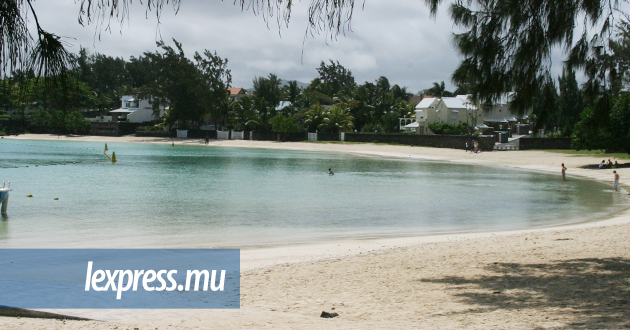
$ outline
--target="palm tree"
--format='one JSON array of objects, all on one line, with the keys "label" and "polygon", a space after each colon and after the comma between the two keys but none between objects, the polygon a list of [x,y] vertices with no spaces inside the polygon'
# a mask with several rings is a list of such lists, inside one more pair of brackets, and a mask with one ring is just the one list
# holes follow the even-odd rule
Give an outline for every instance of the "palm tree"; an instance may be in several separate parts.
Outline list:
[{"label": "palm tree", "polygon": [[333,106],[330,110],[325,112],[323,121],[318,127],[322,132],[335,133],[346,131],[351,131],[354,129],[353,120],[354,119],[350,114],[348,105],[342,102]]}]

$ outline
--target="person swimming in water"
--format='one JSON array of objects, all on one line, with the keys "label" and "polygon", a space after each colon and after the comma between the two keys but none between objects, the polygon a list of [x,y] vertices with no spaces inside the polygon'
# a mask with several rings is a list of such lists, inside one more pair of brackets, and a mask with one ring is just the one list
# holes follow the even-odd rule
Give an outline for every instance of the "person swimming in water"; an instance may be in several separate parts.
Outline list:
[{"label": "person swimming in water", "polygon": [[333,168],[329,168],[328,172],[326,172],[330,175],[334,175],[334,173],[332,169]]}]

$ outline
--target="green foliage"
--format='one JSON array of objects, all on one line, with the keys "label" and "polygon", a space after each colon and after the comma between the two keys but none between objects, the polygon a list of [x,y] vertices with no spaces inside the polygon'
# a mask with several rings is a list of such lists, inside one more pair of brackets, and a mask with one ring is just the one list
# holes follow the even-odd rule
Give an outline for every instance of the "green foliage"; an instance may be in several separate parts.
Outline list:
[{"label": "green foliage", "polygon": [[385,114],[381,116],[381,121],[387,133],[396,133],[400,132],[400,118],[411,118],[415,117],[415,109],[414,105],[410,102],[403,99],[398,99]]},{"label": "green foliage", "polygon": [[326,110],[323,115],[324,117],[322,123],[318,127],[321,132],[329,133],[348,132],[353,130],[354,126],[352,122],[353,118],[349,112],[349,106],[344,103],[339,103],[335,105],[329,110]]},{"label": "green foliage", "polygon": [[[465,32],[454,35],[453,44],[464,59],[451,77],[456,85],[468,84],[475,99],[481,103],[498,100],[503,92],[517,92],[510,106],[521,114],[532,106],[537,94],[551,79],[550,75],[552,64],[551,53],[554,48],[563,47],[570,50],[568,57],[569,63],[575,68],[585,68],[588,55],[598,47],[605,44],[616,15],[622,16],[615,6],[606,1],[550,0],[526,0],[517,2],[481,0],[456,1],[451,4],[449,11],[453,22]],[[435,15],[441,0],[427,0]],[[573,36],[579,36],[576,42]]]},{"label": "green foliage", "polygon": [[264,100],[266,104],[270,107],[275,108],[279,104],[282,99],[282,96],[280,87],[281,83],[281,79],[274,74],[269,74],[268,78],[262,77],[256,77],[253,81],[254,91],[254,95],[258,102]]},{"label": "green foliage", "polygon": [[561,132],[562,137],[569,137],[573,134],[573,130],[580,117],[580,113],[584,110],[585,104],[583,94],[578,85],[574,71],[564,69],[561,77],[558,78],[560,94],[559,93],[557,112],[555,116],[556,118],[556,126]]},{"label": "green foliage", "polygon": [[295,133],[299,131],[298,125],[293,117],[285,117],[281,114],[277,114],[277,115],[273,117],[269,120],[272,125],[272,131],[279,133]]},{"label": "green foliage", "polygon": [[318,130],[320,125],[322,124],[326,115],[326,111],[321,105],[317,104],[308,109],[302,113],[303,121],[305,130],[309,132],[314,132]]},{"label": "green foliage", "polygon": [[424,90],[424,94],[439,98],[446,97],[452,97],[453,93],[450,92],[445,89],[445,84],[443,80],[441,83],[434,82],[432,87],[428,89]]},{"label": "green foliage", "polygon": [[623,93],[616,101],[612,109],[610,117],[610,145],[605,149],[615,151],[624,151],[630,153],[630,93]]},{"label": "green foliage", "polygon": [[355,81],[351,71],[347,69],[338,62],[334,62],[329,59],[330,64],[326,64],[323,60],[320,64],[320,67],[316,69],[319,74],[319,80],[314,84],[314,88],[320,92],[329,96],[333,97],[345,90],[351,89],[355,86]]},{"label": "green foliage", "polygon": [[466,123],[461,122],[458,124],[453,124],[434,122],[436,123],[430,123],[428,126],[431,131],[436,134],[453,135],[464,135],[468,133],[469,125]]},{"label": "green foliage", "polygon": [[386,131],[385,130],[380,124],[374,123],[368,123],[361,128],[360,132],[363,133],[383,133]]},{"label": "green foliage", "polygon": [[184,127],[188,126],[192,123],[201,123],[205,115],[210,115],[216,123],[225,123],[229,112],[227,88],[231,82],[231,72],[227,68],[227,61],[206,50],[202,55],[195,53],[194,61],[187,58],[184,53],[181,43],[174,40],[175,48],[166,45],[162,42],[158,42],[158,46],[162,49],[162,53],[158,52],[143,54],[147,59],[147,64],[156,75],[148,84],[138,90],[139,97],[151,100],[155,112],[162,106],[170,106],[166,122],[171,125],[177,123]]},{"label": "green foliage", "polygon": [[574,131],[572,145],[578,150],[582,149],[591,150],[608,148],[610,144],[610,132],[609,128],[610,120],[610,115],[613,102],[613,98],[609,95],[604,95],[591,106],[584,109],[580,116],[580,120],[576,125]]},{"label": "green foliage", "polygon": [[38,109],[31,118],[33,125],[51,128],[58,134],[77,133],[90,127],[91,122],[84,118],[82,114],[78,111],[69,111],[65,112],[61,110],[50,110]]},{"label": "green foliage", "polygon": [[120,107],[121,96],[131,93],[130,83],[131,81],[127,66],[127,62],[121,58],[115,58],[101,54],[94,54],[90,55],[86,49],[81,48],[78,56],[75,57],[76,68],[74,72],[78,79],[84,83],[94,92],[96,101],[95,108],[106,111]]}]

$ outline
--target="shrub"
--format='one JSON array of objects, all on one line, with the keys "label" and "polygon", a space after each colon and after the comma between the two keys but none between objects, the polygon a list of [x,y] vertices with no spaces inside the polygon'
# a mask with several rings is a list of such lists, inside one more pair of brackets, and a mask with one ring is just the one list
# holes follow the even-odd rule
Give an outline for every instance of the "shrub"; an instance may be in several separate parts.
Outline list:
[{"label": "shrub", "polygon": [[469,126],[467,123],[460,122],[459,124],[455,124],[441,123],[436,122],[434,123],[430,123],[428,126],[431,131],[436,134],[455,135],[463,135],[467,134]]}]

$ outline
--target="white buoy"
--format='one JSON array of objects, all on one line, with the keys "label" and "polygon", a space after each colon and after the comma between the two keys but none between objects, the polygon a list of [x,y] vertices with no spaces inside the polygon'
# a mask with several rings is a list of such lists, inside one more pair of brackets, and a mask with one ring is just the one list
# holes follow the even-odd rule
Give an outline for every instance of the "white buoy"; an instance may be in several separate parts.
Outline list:
[{"label": "white buoy", "polygon": [[8,181],[6,185],[4,181],[2,183],[2,187],[0,187],[0,200],[2,204],[0,209],[0,213],[5,214],[6,214],[8,206],[9,195],[9,191],[11,191],[10,186],[10,181]]}]

